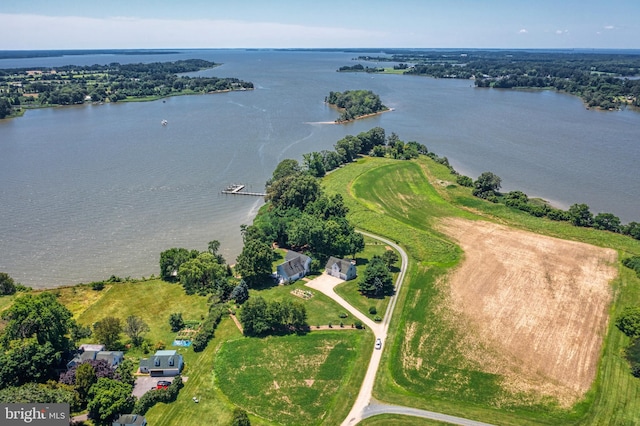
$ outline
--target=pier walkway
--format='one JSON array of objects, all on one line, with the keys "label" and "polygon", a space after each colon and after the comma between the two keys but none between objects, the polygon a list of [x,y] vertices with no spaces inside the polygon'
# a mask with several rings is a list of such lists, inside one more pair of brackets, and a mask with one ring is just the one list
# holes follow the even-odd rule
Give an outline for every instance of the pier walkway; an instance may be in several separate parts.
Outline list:
[{"label": "pier walkway", "polygon": [[221,192],[225,194],[236,195],[240,195],[259,196],[263,197],[267,195],[264,193],[252,192],[242,191],[245,187],[245,185],[241,184],[232,184],[222,191]]}]

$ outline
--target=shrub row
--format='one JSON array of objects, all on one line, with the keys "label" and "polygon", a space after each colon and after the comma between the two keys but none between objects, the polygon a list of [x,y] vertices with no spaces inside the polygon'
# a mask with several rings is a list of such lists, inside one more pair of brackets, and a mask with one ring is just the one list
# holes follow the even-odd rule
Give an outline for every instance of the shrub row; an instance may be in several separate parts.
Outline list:
[{"label": "shrub row", "polygon": [[219,306],[212,306],[207,317],[203,322],[199,331],[192,340],[192,346],[195,352],[199,352],[205,349],[209,342],[214,336],[215,330],[226,311],[226,308]]},{"label": "shrub row", "polygon": [[180,390],[184,385],[181,377],[179,374],[166,389],[154,389],[147,392],[139,398],[134,407],[134,413],[141,415],[143,415],[158,402],[170,403],[176,400]]}]

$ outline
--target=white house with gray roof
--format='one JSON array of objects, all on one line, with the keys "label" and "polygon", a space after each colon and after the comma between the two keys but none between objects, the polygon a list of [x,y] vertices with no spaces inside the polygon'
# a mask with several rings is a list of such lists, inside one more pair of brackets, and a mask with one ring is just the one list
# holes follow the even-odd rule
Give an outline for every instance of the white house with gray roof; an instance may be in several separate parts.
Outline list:
[{"label": "white house with gray roof", "polygon": [[343,259],[336,258],[334,257],[330,257],[326,265],[325,270],[327,274],[333,276],[337,277],[346,281],[353,279],[357,276],[355,262]]},{"label": "white house with gray roof", "polygon": [[291,283],[305,276],[310,272],[311,258],[301,253],[293,251],[287,251],[285,262],[277,266],[276,275],[280,284],[286,284]]},{"label": "white house with gray roof", "polygon": [[176,350],[158,350],[152,357],[140,360],[140,373],[150,374],[152,376],[177,376],[182,370],[184,363],[182,355],[178,354]]}]

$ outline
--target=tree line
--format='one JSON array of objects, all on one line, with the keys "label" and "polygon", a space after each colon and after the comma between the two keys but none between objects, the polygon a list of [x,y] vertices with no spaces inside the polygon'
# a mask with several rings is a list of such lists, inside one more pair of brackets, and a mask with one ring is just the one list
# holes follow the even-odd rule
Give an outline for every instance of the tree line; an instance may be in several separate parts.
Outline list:
[{"label": "tree line", "polygon": [[633,78],[640,74],[640,55],[629,54],[573,52],[520,51],[427,51],[390,49],[386,53],[391,56],[360,56],[360,60],[400,62],[393,68],[404,69],[404,74],[423,75],[439,78],[475,79],[475,86],[480,87],[511,88],[549,88],[579,96],[590,107],[597,107],[605,109],[617,108],[623,105],[640,106],[640,80]]},{"label": "tree line", "polygon": [[458,174],[450,167],[453,173],[457,175],[456,182],[462,186],[473,187],[472,195],[496,203],[500,203],[512,208],[526,212],[535,217],[546,217],[555,221],[565,221],[580,227],[588,227],[630,236],[635,239],[640,240],[640,223],[633,221],[623,225],[620,219],[612,213],[602,212],[594,215],[587,204],[577,203],[570,206],[567,211],[552,207],[545,202],[531,199],[521,191],[511,191],[505,194],[499,192],[501,185],[501,178],[491,172],[483,172],[475,182],[469,177]]},{"label": "tree line", "polygon": [[87,101],[96,102],[115,102],[131,98],[152,97],[164,97],[188,93],[204,93],[224,91],[253,89],[253,84],[234,78],[200,77],[190,77],[182,74],[215,67],[216,63],[198,59],[191,59],[172,62],[164,62],[125,64],[113,63],[106,65],[74,66],[70,65],[56,68],[0,69],[0,119],[10,115],[13,109],[25,107],[81,104]]},{"label": "tree line", "polygon": [[[640,378],[640,306],[626,306],[616,318],[615,323],[618,329],[630,338],[630,342],[625,351],[625,356],[630,365],[632,374],[636,377]],[[640,256],[632,256],[622,260],[624,266],[635,271],[636,275],[640,278]]]}]

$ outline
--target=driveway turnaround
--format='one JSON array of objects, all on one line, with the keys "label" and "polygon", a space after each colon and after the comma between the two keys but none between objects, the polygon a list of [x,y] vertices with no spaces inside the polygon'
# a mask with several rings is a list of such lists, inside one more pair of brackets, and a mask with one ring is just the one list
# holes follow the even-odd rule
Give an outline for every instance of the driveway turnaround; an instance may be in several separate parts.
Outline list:
[{"label": "driveway turnaround", "polygon": [[[433,419],[463,426],[491,426],[488,424],[462,418],[439,413],[407,407],[383,404],[372,400],[372,392],[376,374],[380,364],[391,318],[396,305],[397,297],[392,295],[386,314],[381,323],[376,323],[347,302],[334,291],[334,287],[344,280],[324,274],[319,277],[307,283],[307,286],[323,293],[331,298],[347,310],[355,317],[362,321],[374,334],[376,339],[380,339],[382,343],[382,350],[372,349],[372,354],[368,368],[357,398],[350,412],[341,426],[350,426],[355,425],[365,418],[383,414],[398,414]],[[401,257],[401,267],[395,285],[395,295],[399,294],[408,266],[408,257],[405,251],[397,244],[387,239],[362,231],[358,231],[367,236],[379,240],[397,250]]]}]

